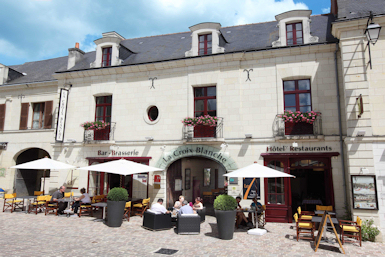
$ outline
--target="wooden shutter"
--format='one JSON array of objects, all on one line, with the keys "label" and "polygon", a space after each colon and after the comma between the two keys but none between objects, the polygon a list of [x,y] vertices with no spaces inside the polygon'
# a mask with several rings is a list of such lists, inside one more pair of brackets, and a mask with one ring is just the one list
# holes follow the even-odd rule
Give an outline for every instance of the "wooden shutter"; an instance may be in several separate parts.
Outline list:
[{"label": "wooden shutter", "polygon": [[28,128],[27,122],[28,122],[29,105],[29,103],[22,103],[21,106],[20,124],[19,128],[20,130],[24,130]]},{"label": "wooden shutter", "polygon": [[4,104],[0,104],[0,131],[3,131],[4,130],[5,116],[6,105]]},{"label": "wooden shutter", "polygon": [[44,114],[44,128],[46,129],[50,129],[52,126],[52,115],[53,105],[53,101],[47,101],[46,103],[45,101]]}]

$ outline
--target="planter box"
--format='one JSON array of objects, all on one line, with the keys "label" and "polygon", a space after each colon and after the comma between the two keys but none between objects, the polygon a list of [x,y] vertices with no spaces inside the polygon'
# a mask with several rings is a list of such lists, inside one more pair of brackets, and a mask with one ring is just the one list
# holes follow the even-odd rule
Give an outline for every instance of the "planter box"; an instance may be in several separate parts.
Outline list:
[{"label": "planter box", "polygon": [[217,221],[217,223],[219,238],[225,240],[229,240],[233,239],[234,230],[235,224],[236,210],[232,211],[225,211],[215,210],[215,214]]},{"label": "planter box", "polygon": [[291,122],[285,122],[285,135],[303,135],[314,134],[313,128],[313,124],[308,123],[304,122],[297,122],[299,123]]},{"label": "planter box", "polygon": [[196,125],[194,128],[194,138],[211,137],[216,137],[216,127],[212,127],[205,125]]},{"label": "planter box", "polygon": [[94,130],[94,140],[109,140],[110,134],[110,126],[108,126],[104,129],[100,130]]}]

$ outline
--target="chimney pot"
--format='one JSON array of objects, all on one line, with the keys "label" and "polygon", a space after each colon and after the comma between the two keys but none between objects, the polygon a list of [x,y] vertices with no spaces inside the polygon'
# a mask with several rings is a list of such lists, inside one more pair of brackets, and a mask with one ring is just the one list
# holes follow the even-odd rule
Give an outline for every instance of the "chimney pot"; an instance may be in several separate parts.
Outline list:
[{"label": "chimney pot", "polygon": [[79,43],[77,42],[76,41],[75,48],[78,48],[79,50]]}]

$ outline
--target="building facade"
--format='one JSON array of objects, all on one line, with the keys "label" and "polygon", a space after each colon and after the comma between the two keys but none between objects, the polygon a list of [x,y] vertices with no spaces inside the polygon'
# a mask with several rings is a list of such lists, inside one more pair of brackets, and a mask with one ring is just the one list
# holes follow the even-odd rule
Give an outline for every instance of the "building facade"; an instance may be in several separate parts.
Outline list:
[{"label": "building facade", "polygon": [[[382,34],[372,51],[373,71],[364,65],[368,58],[363,33],[369,13],[363,12],[352,20],[344,16],[347,11],[346,1],[332,1],[332,14],[311,16],[310,10],[294,10],[275,16],[277,21],[222,28],[219,23],[203,23],[192,26],[188,32],[142,38],[126,39],[115,32],[103,33],[102,38],[95,40],[96,52],[85,53],[77,47],[69,49],[69,56],[65,57],[3,68],[3,84],[0,88],[1,93],[0,112],[4,126],[0,139],[7,148],[0,153],[3,175],[0,180],[7,190],[25,193],[40,187],[42,173],[16,171],[7,167],[46,155],[76,166],[85,166],[122,158],[161,168],[165,171],[122,177],[113,174],[75,170],[63,171],[50,171],[46,191],[54,190],[64,184],[71,190],[77,191],[84,186],[92,195],[107,193],[111,187],[125,186],[131,196],[150,199],[164,198],[166,206],[172,206],[181,193],[190,201],[201,195],[210,203],[213,194],[220,192],[227,186],[228,194],[243,197],[244,205],[250,204],[250,199],[257,195],[267,207],[266,220],[276,222],[290,222],[298,206],[311,209],[317,204],[332,205],[340,217],[346,214],[346,202],[354,216],[373,217],[378,225],[385,226],[381,181],[382,158],[383,154],[381,105],[384,97],[382,76],[384,40]],[[362,170],[369,175],[376,175],[378,203],[377,209],[354,208],[351,175],[362,175]],[[223,179],[223,174],[255,162],[295,175],[296,179]],[[86,130],[80,125],[89,121],[102,121],[110,124],[99,130]],[[359,119],[356,114],[356,98],[362,94],[364,111]],[[195,126],[187,126],[187,118],[203,117],[201,122]],[[306,115],[298,122],[290,122],[291,112]],[[374,15],[375,22],[383,26],[382,15]],[[210,126],[209,117],[215,117],[215,125]],[[365,131],[364,137],[357,137],[357,131]]]}]

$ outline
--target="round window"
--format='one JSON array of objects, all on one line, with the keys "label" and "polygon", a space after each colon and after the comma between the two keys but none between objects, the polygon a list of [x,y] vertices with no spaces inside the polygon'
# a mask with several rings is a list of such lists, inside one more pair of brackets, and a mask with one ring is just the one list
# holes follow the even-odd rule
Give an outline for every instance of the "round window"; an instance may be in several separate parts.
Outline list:
[{"label": "round window", "polygon": [[155,106],[153,106],[149,108],[148,111],[148,117],[150,121],[154,121],[158,118],[159,114],[158,108]]}]

